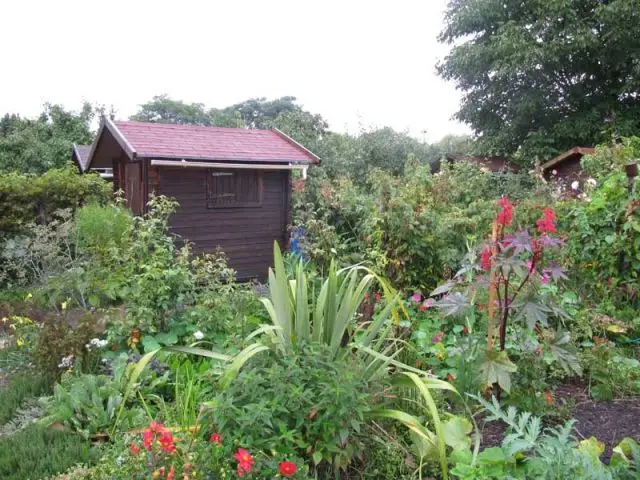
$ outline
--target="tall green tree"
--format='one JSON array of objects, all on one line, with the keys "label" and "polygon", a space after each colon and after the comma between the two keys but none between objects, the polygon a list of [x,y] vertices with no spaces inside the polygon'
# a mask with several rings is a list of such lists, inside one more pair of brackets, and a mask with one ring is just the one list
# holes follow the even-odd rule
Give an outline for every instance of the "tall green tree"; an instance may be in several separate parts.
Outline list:
[{"label": "tall green tree", "polygon": [[472,126],[486,153],[509,154],[519,151],[530,160],[535,154],[545,159],[574,146],[591,146],[612,135],[630,135],[640,129],[640,0],[450,0],[440,41],[453,45],[448,56],[438,66],[440,75],[455,82],[464,95],[456,118]]},{"label": "tall green tree", "polygon": [[0,121],[0,171],[6,172],[15,171],[26,173],[42,173],[52,168],[61,167],[70,161],[73,143],[82,144],[92,143],[93,135],[91,128],[92,119],[102,110],[92,107],[89,103],[85,103],[79,112],[66,110],[60,105],[45,104],[43,112],[35,119],[23,118],[15,114],[6,114]]},{"label": "tall green tree", "polygon": [[193,103],[189,104],[179,100],[173,100],[166,94],[152,97],[152,100],[141,105],[139,111],[130,117],[131,120],[145,122],[160,123],[183,124],[206,125],[211,125],[211,116],[202,103]]}]

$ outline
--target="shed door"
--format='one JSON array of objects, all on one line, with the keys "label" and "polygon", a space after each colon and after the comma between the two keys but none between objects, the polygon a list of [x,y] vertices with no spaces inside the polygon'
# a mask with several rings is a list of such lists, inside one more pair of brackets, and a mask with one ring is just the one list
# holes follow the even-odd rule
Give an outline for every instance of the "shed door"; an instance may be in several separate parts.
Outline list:
[{"label": "shed door", "polygon": [[137,215],[141,214],[143,210],[142,199],[141,164],[140,162],[136,163],[127,163],[125,166],[126,187],[125,185],[125,197],[127,201],[127,206],[131,209],[133,213]]}]

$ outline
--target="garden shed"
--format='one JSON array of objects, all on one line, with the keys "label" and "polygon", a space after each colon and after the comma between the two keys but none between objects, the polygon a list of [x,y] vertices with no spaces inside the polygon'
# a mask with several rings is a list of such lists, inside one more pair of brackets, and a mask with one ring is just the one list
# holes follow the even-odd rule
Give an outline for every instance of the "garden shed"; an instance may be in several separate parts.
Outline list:
[{"label": "garden shed", "polygon": [[172,232],[193,243],[197,252],[211,251],[219,247],[228,255],[230,266],[237,270],[239,279],[265,278],[272,261],[274,239],[284,248],[289,238],[292,170],[301,170],[305,177],[308,166],[320,162],[317,156],[279,130],[268,130],[118,121],[104,117],[88,157],[86,168],[113,168],[114,190],[122,190],[128,206],[136,214],[144,213],[151,194],[170,196],[179,202],[178,211],[169,219]]},{"label": "garden shed", "polygon": [[575,147],[561,154],[541,165],[542,172],[545,179],[557,179],[569,184],[576,180],[582,183],[582,172],[581,161],[583,156],[593,154],[596,149],[587,147]]},{"label": "garden shed", "polygon": [[[72,151],[72,159],[82,174],[89,170],[87,167],[90,151],[91,153],[91,145],[78,145],[74,144]],[[113,178],[112,168],[92,168],[91,171],[97,172],[100,176],[102,178],[106,180],[112,180]]]}]

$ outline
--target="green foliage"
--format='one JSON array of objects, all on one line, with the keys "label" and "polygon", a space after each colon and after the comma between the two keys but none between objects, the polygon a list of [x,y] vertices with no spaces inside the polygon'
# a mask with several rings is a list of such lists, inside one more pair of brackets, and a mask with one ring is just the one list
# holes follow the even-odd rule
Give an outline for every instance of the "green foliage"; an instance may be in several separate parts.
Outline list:
[{"label": "green foliage", "polygon": [[630,137],[622,138],[617,142],[613,144],[605,144],[597,145],[594,155],[587,155],[581,160],[581,165],[585,173],[591,177],[599,181],[607,179],[613,172],[624,171],[624,166],[629,163],[637,159],[640,155],[640,137]]},{"label": "green foliage", "polygon": [[[151,428],[162,428],[173,442],[176,450],[172,453],[164,452],[155,441],[151,446],[151,452],[147,453],[145,447],[140,443],[144,436],[127,434],[119,436],[101,459],[100,463],[89,472],[83,479],[90,480],[124,480],[158,478],[166,478],[172,471],[175,479],[193,478],[202,479],[223,479],[236,478],[238,474],[238,462],[234,457],[238,450],[238,445],[234,437],[223,437],[216,442],[211,442],[208,435],[203,436],[202,432],[190,431],[156,425],[144,430],[151,433]],[[298,457],[274,455],[250,449],[247,453],[252,457],[249,473],[243,472],[243,477],[255,480],[270,480],[284,477],[279,470],[279,464],[284,461],[296,464],[296,473],[286,477],[295,480],[309,479],[308,469]],[[132,445],[140,449],[132,451]]]},{"label": "green foliage", "polygon": [[8,384],[0,388],[0,425],[3,425],[11,420],[22,405],[29,399],[33,397],[37,397],[47,392],[49,384],[45,379],[40,376],[34,376],[16,375],[8,378]]},{"label": "green foliage", "polygon": [[94,253],[100,252],[104,249],[113,247],[122,248],[124,243],[127,239],[126,235],[132,226],[133,219],[130,211],[119,206],[111,204],[107,205],[102,205],[95,203],[90,203],[77,210],[75,216],[75,225],[77,230],[78,242],[78,247],[83,251]]},{"label": "green foliage", "polygon": [[592,437],[578,443],[572,433],[574,421],[570,421],[559,427],[543,430],[540,418],[533,416],[529,412],[520,413],[512,406],[504,412],[495,398],[490,403],[479,397],[476,397],[488,414],[486,421],[503,421],[508,427],[501,447],[487,448],[476,457],[463,450],[454,452],[453,459],[455,466],[452,470],[452,475],[462,480],[491,479],[499,480],[509,478],[558,480],[572,478],[599,480],[611,480],[619,478],[630,478],[629,463],[620,458],[620,463],[616,466],[608,467],[599,460],[605,446]]},{"label": "green foliage", "polygon": [[[115,344],[150,351],[162,345],[175,345],[185,340],[210,340],[231,333],[243,333],[244,315],[256,310],[257,301],[248,289],[235,284],[235,272],[228,267],[224,253],[218,252],[194,257],[188,244],[180,247],[177,240],[168,233],[168,219],[177,206],[176,202],[163,197],[156,197],[149,203],[149,212],[143,217],[136,217],[119,245],[112,243],[103,262],[103,268],[108,272],[117,298],[127,299],[124,315],[113,315],[108,325],[110,338]],[[200,338],[191,337],[197,332]]]},{"label": "green foliage", "polygon": [[399,444],[390,440],[386,437],[380,437],[374,436],[371,444],[367,446],[364,464],[364,469],[361,473],[361,478],[366,479],[385,479],[408,480],[414,480],[416,477],[410,458],[410,453]]},{"label": "green foliage", "polygon": [[63,164],[59,168],[51,169],[39,176],[18,172],[0,173],[0,230],[2,234],[0,241],[22,233],[25,226],[35,222],[42,223],[50,222],[55,211],[63,209],[74,209],[86,203],[93,202],[105,202],[110,194],[111,186],[97,175],[90,174],[80,175],[75,167]]},{"label": "green foliage", "polygon": [[7,439],[0,440],[0,477],[4,480],[35,480],[63,472],[78,463],[91,464],[95,462],[99,456],[99,451],[92,448],[90,442],[78,434],[65,433],[35,425],[31,425]]},{"label": "green foliage", "polygon": [[600,1],[582,0],[573,2],[552,0],[502,3],[491,0],[450,0],[445,17],[445,24],[439,40],[454,46],[439,68],[440,76],[453,81],[465,93],[456,118],[471,125],[481,141],[481,148],[487,151],[510,154],[520,150],[524,158],[549,158],[576,145],[587,146],[606,139],[610,134],[627,135],[637,132],[640,127],[636,94],[638,87],[636,68],[640,46],[634,21],[636,3],[623,0]]},{"label": "green foliage", "polygon": [[624,173],[615,170],[602,178],[595,190],[590,193],[590,201],[567,202],[564,206],[566,217],[562,227],[568,233],[568,251],[574,276],[580,280],[579,288],[589,295],[602,299],[610,297],[621,305],[628,304],[633,305],[640,285],[638,274],[640,268],[640,189],[636,188],[631,194],[627,189],[628,182]]},{"label": "green foliage", "polygon": [[[125,377],[114,379],[108,376],[100,375],[65,373],[54,389],[53,396],[47,400],[47,408],[42,423],[46,425],[59,424],[64,426],[87,437],[94,434],[105,433],[115,422],[118,411],[123,401],[123,394],[125,387]],[[142,409],[128,406],[124,414],[119,418],[120,426],[124,430],[143,425],[146,420],[146,414]]]},{"label": "green foliage", "polygon": [[16,172],[41,174],[52,168],[61,168],[70,161],[73,144],[90,144],[93,138],[90,128],[92,121],[101,109],[93,107],[85,102],[80,112],[67,111],[60,105],[44,104],[44,110],[37,119],[27,119],[14,115],[7,114],[0,119],[0,172]]},{"label": "green foliage", "polygon": [[374,171],[367,178],[366,185],[362,186],[346,178],[331,180],[321,171],[312,171],[303,191],[297,192],[294,198],[294,220],[304,231],[300,244],[304,256],[322,268],[328,267],[330,258],[336,257],[344,264],[370,260],[394,282],[408,288],[433,289],[440,280],[447,279],[460,264],[467,250],[468,238],[477,238],[477,232],[489,228],[494,212],[494,201],[505,193],[521,201],[522,218],[539,215],[539,204],[550,199],[550,188],[538,185],[532,178],[524,174],[494,173],[483,172],[478,165],[467,162],[456,162],[452,165],[444,164],[439,175],[432,175],[430,167],[414,160],[407,162],[402,176],[395,177],[380,171]]},{"label": "green foliage", "polygon": [[589,393],[595,400],[604,401],[609,401],[616,397],[640,394],[640,361],[622,349],[615,347],[613,343],[596,337],[598,342],[590,348],[586,348],[583,352],[581,360],[585,367],[589,381]]},{"label": "green foliage", "polygon": [[[350,349],[354,347],[366,357],[370,355],[365,349],[373,348],[376,353],[381,352],[386,355],[393,352],[393,346],[387,347],[384,343],[389,331],[387,320],[396,307],[397,295],[386,282],[371,271],[363,267],[352,267],[337,271],[333,262],[315,298],[307,280],[304,264],[299,262],[295,271],[294,278],[290,279],[285,269],[278,243],[274,242],[274,269],[269,269],[269,287],[271,298],[262,300],[269,314],[273,327],[265,330],[274,340],[278,349],[285,354],[295,351],[298,345],[310,342],[318,342],[328,346],[333,358],[343,358],[349,355]],[[355,316],[374,280],[378,281],[384,291],[388,301],[386,308],[382,311],[367,325],[355,325]],[[375,356],[367,362],[365,374],[369,376],[375,375],[390,362],[391,358],[381,359]],[[365,275],[359,278],[361,271]]]},{"label": "green foliage", "polygon": [[336,360],[330,347],[300,343],[297,353],[274,357],[265,356],[258,357],[245,367],[233,382],[215,398],[211,405],[215,421],[215,430],[223,434],[223,438],[237,438],[241,446],[277,452],[281,455],[294,454],[302,456],[315,465],[330,466],[336,469],[346,469],[354,456],[362,450],[362,431],[366,416],[373,408],[372,395],[381,393],[381,386],[363,374],[365,366],[358,361],[347,359]]}]

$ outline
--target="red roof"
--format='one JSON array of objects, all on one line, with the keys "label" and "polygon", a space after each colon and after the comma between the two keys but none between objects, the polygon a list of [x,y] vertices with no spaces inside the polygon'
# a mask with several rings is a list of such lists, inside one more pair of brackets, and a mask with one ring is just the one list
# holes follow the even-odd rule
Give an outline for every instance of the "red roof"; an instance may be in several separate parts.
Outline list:
[{"label": "red roof", "polygon": [[129,144],[137,158],[182,159],[217,161],[268,162],[309,164],[319,162],[318,157],[281,132],[274,130],[268,130],[151,123],[127,121],[115,121],[113,124],[122,138]]}]

